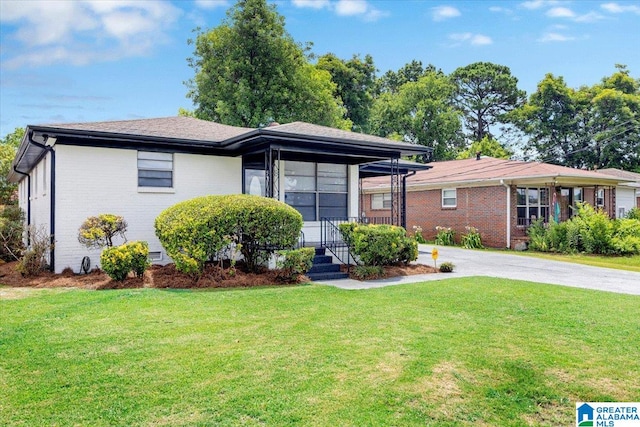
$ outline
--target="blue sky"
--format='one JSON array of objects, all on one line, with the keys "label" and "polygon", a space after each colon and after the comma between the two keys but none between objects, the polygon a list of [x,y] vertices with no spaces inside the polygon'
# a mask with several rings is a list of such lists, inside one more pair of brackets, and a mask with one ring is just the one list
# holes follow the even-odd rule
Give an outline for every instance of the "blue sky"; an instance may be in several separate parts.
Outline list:
[{"label": "blue sky", "polygon": [[[192,108],[184,82],[194,76],[186,61],[193,51],[187,42],[196,27],[212,28],[220,24],[233,1],[216,0],[174,1],[148,0],[0,0],[0,136],[30,124],[133,119],[176,115],[179,107]],[[640,76],[640,1],[554,1],[544,0],[520,1],[328,0],[281,0],[273,2],[286,20],[286,29],[299,43],[314,42],[313,53],[320,54],[331,52],[346,60],[354,54],[372,54],[380,75],[390,69],[396,70],[414,59],[433,64],[447,73],[476,61],[487,61],[508,66],[519,81],[519,86],[530,94],[547,72],[563,76],[569,86],[592,85],[614,72],[616,63],[626,64],[634,78]]]}]

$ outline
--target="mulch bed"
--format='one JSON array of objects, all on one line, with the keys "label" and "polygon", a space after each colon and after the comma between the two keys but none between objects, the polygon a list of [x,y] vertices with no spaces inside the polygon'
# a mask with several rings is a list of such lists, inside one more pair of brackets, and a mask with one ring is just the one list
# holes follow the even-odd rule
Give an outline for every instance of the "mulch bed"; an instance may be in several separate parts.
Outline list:
[{"label": "mulch bed", "polygon": [[[278,284],[287,284],[273,271],[266,270],[258,274],[245,272],[240,263],[235,269],[225,268],[215,265],[207,265],[204,274],[197,280],[178,272],[172,263],[165,266],[153,265],[146,271],[143,278],[137,278],[132,275],[122,282],[114,281],[103,272],[95,269],[88,274],[75,274],[69,269],[60,274],[45,272],[35,277],[24,277],[16,271],[16,262],[0,264],[0,284],[15,287],[48,288],[68,287],[98,290],[107,289],[146,288],[172,288],[176,289],[199,288],[221,288],[271,286]],[[395,266],[385,267],[385,278],[418,274],[427,274],[437,272],[434,268],[420,264],[412,264],[407,266]],[[305,276],[301,276],[296,283],[305,283],[310,281]]]}]

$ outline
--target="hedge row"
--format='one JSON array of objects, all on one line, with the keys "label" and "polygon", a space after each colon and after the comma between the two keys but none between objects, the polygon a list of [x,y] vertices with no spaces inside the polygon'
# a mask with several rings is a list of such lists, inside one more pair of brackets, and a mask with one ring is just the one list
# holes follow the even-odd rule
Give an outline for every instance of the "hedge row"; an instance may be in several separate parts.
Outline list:
[{"label": "hedge row", "polygon": [[178,270],[187,274],[195,276],[202,275],[205,262],[225,257],[225,251],[232,247],[243,255],[247,268],[251,271],[255,271],[277,250],[295,247],[303,224],[302,215],[293,208],[275,199],[249,195],[213,195],[196,198],[179,203],[166,209],[156,218],[155,225],[156,234],[169,256],[173,259]]}]

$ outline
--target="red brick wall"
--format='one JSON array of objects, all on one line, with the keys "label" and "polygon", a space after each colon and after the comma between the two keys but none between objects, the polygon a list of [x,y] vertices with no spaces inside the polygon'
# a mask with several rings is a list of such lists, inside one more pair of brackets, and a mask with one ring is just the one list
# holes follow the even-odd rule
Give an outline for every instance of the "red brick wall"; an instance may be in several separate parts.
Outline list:
[{"label": "red brick wall", "polygon": [[[506,247],[506,189],[500,185],[492,187],[457,188],[457,206],[453,208],[447,207],[443,208],[441,204],[441,190],[412,191],[409,189],[407,195],[407,229],[409,233],[413,234],[413,226],[420,226],[424,237],[429,240],[434,240],[436,233],[435,226],[452,227],[456,233],[456,241],[460,242],[460,236],[466,232],[465,227],[470,226],[478,228],[484,245],[491,247]],[[364,210],[367,216],[373,217],[390,215],[389,210],[371,210],[370,195],[366,194]],[[515,197],[511,203],[515,203]]]}]

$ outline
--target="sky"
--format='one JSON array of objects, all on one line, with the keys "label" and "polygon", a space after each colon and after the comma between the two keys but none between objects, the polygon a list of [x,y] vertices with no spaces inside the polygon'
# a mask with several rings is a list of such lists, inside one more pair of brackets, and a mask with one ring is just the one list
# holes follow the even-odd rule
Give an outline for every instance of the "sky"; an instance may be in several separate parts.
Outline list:
[{"label": "sky", "polygon": [[[221,25],[234,1],[216,0],[0,0],[0,137],[26,125],[131,119],[176,116],[179,108],[193,109],[185,83],[195,75],[186,62],[194,50],[187,40],[194,37],[196,28],[209,29]],[[519,88],[531,94],[547,73],[562,76],[570,87],[591,86],[615,72],[615,64],[625,64],[634,78],[640,77],[640,1],[621,0],[609,1],[532,0],[528,1],[489,0],[449,1],[412,0],[269,0],[285,18],[286,29],[298,43],[313,42],[313,54],[333,53],[343,59],[371,54],[380,76],[389,70],[397,70],[412,60],[433,65],[449,74],[459,67],[482,61],[508,66],[519,82]]]}]

